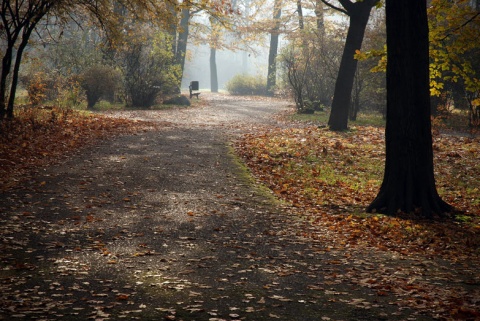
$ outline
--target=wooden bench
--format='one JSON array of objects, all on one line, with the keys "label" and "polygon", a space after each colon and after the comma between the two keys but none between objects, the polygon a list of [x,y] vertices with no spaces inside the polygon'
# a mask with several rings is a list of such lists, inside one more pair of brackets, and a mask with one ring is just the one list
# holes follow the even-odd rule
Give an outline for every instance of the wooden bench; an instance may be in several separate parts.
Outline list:
[{"label": "wooden bench", "polygon": [[199,95],[202,93],[198,92],[193,92],[192,87],[193,86],[189,86],[190,98],[191,100],[193,96],[196,96],[197,99],[199,99]]},{"label": "wooden bench", "polygon": [[191,100],[193,96],[196,96],[198,100],[198,95],[200,95],[200,93],[195,93],[190,90],[190,98]]}]

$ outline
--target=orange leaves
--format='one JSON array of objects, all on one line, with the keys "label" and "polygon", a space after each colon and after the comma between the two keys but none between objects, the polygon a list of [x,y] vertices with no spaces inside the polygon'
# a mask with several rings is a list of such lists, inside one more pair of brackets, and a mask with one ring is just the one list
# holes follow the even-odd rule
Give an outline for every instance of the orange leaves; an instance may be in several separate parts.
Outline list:
[{"label": "orange leaves", "polygon": [[80,112],[52,107],[48,109],[34,108],[28,108],[20,109],[14,120],[0,123],[0,162],[0,190],[5,190],[15,185],[18,177],[36,167],[50,164],[66,154],[79,148],[88,145],[97,139],[102,139],[116,134],[129,133],[144,129],[147,123],[141,122],[133,122],[125,119],[111,118],[98,115],[80,113]]},{"label": "orange leaves", "polygon": [[[358,135],[338,134],[316,128],[290,129],[262,133],[257,136],[247,136],[240,144],[240,151],[245,157],[247,162],[275,193],[283,194],[290,201],[308,206],[330,204],[343,207],[362,203],[366,205],[369,199],[373,198],[377,189],[371,186],[373,181],[378,187],[382,169],[383,162],[373,163],[372,156],[383,155],[383,147],[376,143],[379,139],[383,134],[381,130],[374,128],[369,128],[363,133],[375,143],[367,145],[362,139],[363,149],[356,148],[360,145]],[[366,154],[364,150],[371,150],[377,148],[371,155]]]},{"label": "orange leaves", "polygon": [[382,129],[371,127],[357,127],[354,131],[343,133],[336,133],[317,128],[296,128],[269,130],[262,133],[246,135],[238,145],[237,150],[242,155],[254,174],[270,187],[277,196],[287,201],[304,217],[308,217],[312,225],[330,232],[329,237],[334,238],[339,247],[353,246],[374,247],[383,250],[393,250],[406,255],[414,253],[424,253],[446,256],[456,259],[460,256],[477,255],[480,244],[480,207],[479,190],[480,164],[478,160],[479,140],[452,136],[436,137],[434,143],[437,186],[442,197],[459,209],[465,212],[465,216],[459,216],[456,221],[444,222],[412,221],[407,217],[400,218],[363,214],[365,208],[376,196],[382,179],[385,155],[384,146],[384,134]]}]

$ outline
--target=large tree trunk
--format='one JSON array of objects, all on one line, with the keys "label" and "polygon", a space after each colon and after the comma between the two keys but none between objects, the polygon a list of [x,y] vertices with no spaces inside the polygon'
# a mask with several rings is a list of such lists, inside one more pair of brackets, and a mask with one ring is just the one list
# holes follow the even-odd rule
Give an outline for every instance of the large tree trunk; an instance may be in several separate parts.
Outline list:
[{"label": "large tree trunk", "polygon": [[356,50],[360,50],[362,44],[365,31],[372,7],[379,1],[376,0],[366,0],[353,3],[349,2],[341,2],[347,11],[350,17],[350,21],[344,49],[337,78],[335,86],[334,95],[331,108],[331,112],[328,123],[331,130],[340,131],[347,129],[348,121],[349,108],[351,101],[351,94],[357,65],[357,61],[354,57]]},{"label": "large tree trunk", "polygon": [[434,213],[443,216],[445,212],[450,211],[451,207],[440,199],[435,186],[430,113],[428,28],[426,8],[426,0],[386,0],[387,35],[387,113],[386,136],[386,160],[384,177],[378,196],[367,209],[368,212],[378,212],[394,215],[400,210],[407,213],[420,212],[422,216],[432,218]]},{"label": "large tree trunk", "polygon": [[212,47],[211,49],[210,47],[210,72],[211,88],[211,92],[217,93],[218,91],[218,78],[216,62],[216,49]]},{"label": "large tree trunk", "polygon": [[268,62],[267,83],[267,94],[273,97],[274,93],[276,84],[276,60],[278,48],[278,43],[280,24],[281,10],[282,4],[282,0],[275,0],[274,5],[274,12],[273,16],[275,23],[273,30],[272,28],[270,43]]}]

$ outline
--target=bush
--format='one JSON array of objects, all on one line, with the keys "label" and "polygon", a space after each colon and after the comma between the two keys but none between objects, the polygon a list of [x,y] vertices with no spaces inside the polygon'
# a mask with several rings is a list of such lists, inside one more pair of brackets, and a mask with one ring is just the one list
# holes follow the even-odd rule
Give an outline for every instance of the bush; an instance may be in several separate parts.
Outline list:
[{"label": "bush", "polygon": [[151,107],[157,100],[178,90],[178,86],[181,73],[179,67],[175,62],[172,47],[172,39],[170,35],[159,31],[150,41],[136,40],[137,42],[131,44],[123,54],[125,86],[125,91],[127,98],[127,105],[134,107]]},{"label": "bush", "polygon": [[120,75],[115,69],[109,66],[95,65],[85,71],[82,76],[82,86],[85,90],[87,98],[87,108],[92,109],[96,103],[103,99],[113,102],[116,90],[119,86],[120,80]]},{"label": "bush", "polygon": [[228,81],[226,85],[226,88],[229,93],[233,95],[266,95],[267,91],[266,86],[266,78],[261,76],[254,76],[242,74],[238,74]]},{"label": "bush", "polygon": [[283,49],[278,57],[280,65],[280,70],[283,83],[292,94],[295,101],[296,107],[298,113],[312,113],[316,110],[321,110],[323,105],[330,105],[334,93],[335,79],[332,75],[338,70],[340,60],[334,57],[340,57],[339,48],[341,48],[335,40],[320,38],[314,33],[304,33],[300,39],[291,39],[290,43]]},{"label": "bush", "polygon": [[26,89],[29,101],[32,106],[38,106],[42,104],[47,101],[56,99],[58,92],[57,88],[60,82],[61,83],[63,79],[60,77],[56,76],[54,72],[49,73],[38,69],[30,69],[27,73],[20,76],[20,81],[23,86]]},{"label": "bush", "polygon": [[28,95],[29,100],[32,106],[38,106],[44,102],[47,97],[46,93],[48,88],[45,79],[45,75],[39,72],[34,74],[31,78],[27,80],[27,86],[26,88]]}]

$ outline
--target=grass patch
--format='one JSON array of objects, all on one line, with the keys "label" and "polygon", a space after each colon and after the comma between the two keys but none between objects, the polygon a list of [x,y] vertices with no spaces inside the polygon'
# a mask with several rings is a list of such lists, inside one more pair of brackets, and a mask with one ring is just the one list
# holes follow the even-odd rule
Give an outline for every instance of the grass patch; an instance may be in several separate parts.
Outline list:
[{"label": "grass patch", "polygon": [[125,108],[125,104],[121,103],[112,103],[108,101],[105,100],[101,100],[95,104],[93,108],[93,110],[98,111],[120,110],[124,110]]},{"label": "grass patch", "polygon": [[[357,115],[357,120],[353,121],[349,120],[349,124],[351,127],[358,126],[365,126],[384,127],[386,122],[382,115],[378,113],[370,112],[362,112]],[[291,115],[291,119],[295,121],[307,122],[316,124],[323,125],[327,124],[330,116],[330,111],[315,111],[314,114],[302,114],[296,113]]]}]

